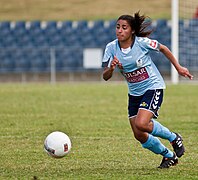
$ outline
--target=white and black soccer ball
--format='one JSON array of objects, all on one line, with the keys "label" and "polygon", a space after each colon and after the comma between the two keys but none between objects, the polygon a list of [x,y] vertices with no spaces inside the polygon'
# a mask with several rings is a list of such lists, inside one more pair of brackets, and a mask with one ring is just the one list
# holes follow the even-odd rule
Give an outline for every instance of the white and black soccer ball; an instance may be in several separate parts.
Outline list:
[{"label": "white and black soccer ball", "polygon": [[55,131],[55,132],[50,133],[46,138],[44,142],[44,149],[47,153],[49,155],[55,158],[59,158],[63,157],[70,152],[71,148],[71,141],[69,137],[64,133],[59,131]]}]

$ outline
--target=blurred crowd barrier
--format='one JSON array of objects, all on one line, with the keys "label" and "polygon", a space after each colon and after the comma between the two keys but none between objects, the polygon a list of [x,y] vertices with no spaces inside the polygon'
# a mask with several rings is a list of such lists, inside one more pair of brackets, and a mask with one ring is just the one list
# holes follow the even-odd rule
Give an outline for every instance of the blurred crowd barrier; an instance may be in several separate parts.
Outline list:
[{"label": "blurred crowd barrier", "polygon": [[[101,72],[101,62],[104,49],[107,43],[115,39],[115,28],[116,22],[115,20],[107,21],[98,20],[99,21],[53,21],[43,22],[39,21],[25,22],[26,21],[12,22],[6,21],[0,23],[0,81],[6,81],[6,77],[9,79],[14,78],[19,75],[23,81],[28,81],[28,77],[32,75],[41,77],[47,75],[52,82],[56,81],[60,74],[69,74],[69,80],[73,80],[75,76],[81,80],[83,76],[89,79],[97,76],[96,80],[101,79],[99,72]],[[198,42],[198,38],[195,38],[194,34],[198,34],[198,19],[193,19],[191,20],[180,20],[179,25],[180,42],[186,45],[179,48],[179,57],[181,63],[189,68],[190,70],[197,71],[198,67],[198,52],[197,48]],[[171,21],[160,19],[152,22],[153,33],[150,38],[155,39],[169,47],[171,50]],[[161,72],[165,74],[170,74],[170,64],[161,53],[151,53],[153,60]]]}]

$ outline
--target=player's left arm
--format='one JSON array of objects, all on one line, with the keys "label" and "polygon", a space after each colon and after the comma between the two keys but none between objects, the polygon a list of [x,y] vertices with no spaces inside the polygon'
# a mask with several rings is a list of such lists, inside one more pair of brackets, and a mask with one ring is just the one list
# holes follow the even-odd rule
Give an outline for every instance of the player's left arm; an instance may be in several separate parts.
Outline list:
[{"label": "player's left arm", "polygon": [[171,51],[170,52],[169,48],[162,44],[159,44],[159,51],[163,53],[170,61],[174,66],[178,72],[181,76],[187,77],[192,80],[193,78],[193,77],[190,73],[188,69],[180,65],[176,59],[173,55]]}]

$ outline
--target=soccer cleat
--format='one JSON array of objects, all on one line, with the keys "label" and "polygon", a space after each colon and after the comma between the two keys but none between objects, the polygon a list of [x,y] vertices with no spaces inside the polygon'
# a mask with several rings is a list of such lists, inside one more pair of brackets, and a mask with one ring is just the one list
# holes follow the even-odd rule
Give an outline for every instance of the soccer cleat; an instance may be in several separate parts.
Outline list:
[{"label": "soccer cleat", "polygon": [[163,157],[162,161],[159,167],[157,167],[162,169],[165,168],[169,168],[170,166],[174,166],[178,163],[178,159],[175,153],[174,153],[173,157],[169,158],[167,158]]},{"label": "soccer cleat", "polygon": [[184,146],[182,142],[183,141],[182,136],[176,133],[175,132],[176,136],[175,140],[171,142],[173,148],[175,153],[176,153],[177,157],[180,157],[184,154],[185,150]]}]

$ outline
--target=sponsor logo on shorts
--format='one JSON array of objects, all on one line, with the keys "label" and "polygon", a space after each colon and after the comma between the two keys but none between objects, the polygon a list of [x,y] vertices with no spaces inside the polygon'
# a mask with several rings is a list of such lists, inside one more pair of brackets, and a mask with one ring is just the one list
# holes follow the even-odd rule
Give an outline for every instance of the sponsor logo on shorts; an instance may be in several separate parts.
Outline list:
[{"label": "sponsor logo on shorts", "polygon": [[146,102],[142,102],[140,105],[140,107],[148,107],[148,104]]}]

